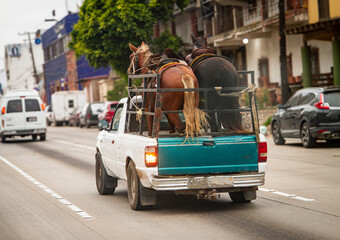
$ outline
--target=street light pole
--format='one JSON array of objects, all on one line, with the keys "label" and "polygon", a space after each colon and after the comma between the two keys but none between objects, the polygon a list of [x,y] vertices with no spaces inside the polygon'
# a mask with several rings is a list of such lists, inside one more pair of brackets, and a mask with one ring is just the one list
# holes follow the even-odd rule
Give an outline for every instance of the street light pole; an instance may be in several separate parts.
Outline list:
[{"label": "street light pole", "polygon": [[285,13],[284,0],[279,0],[279,24],[280,44],[280,59],[281,79],[282,100],[282,104],[286,103],[288,99],[289,95],[289,89],[287,77],[287,68],[286,47],[286,38],[284,30],[285,30]]},{"label": "street light pole", "polygon": [[32,63],[33,67],[33,76],[35,79],[37,85],[39,82],[39,78],[37,72],[35,63],[34,54],[31,41],[30,34],[32,33],[28,32],[27,32],[20,34],[19,32],[19,35],[26,35],[27,33],[28,37],[29,45],[29,50],[31,54]]}]

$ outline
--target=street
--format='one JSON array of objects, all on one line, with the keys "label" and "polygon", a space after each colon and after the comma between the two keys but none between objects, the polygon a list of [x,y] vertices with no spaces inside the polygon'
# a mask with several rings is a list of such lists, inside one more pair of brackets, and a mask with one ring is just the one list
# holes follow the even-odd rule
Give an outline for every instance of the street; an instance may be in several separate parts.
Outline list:
[{"label": "street", "polygon": [[340,196],[340,145],[329,146],[324,142],[320,142],[316,148],[310,149],[303,148],[300,141],[289,139],[283,147],[274,145],[272,138],[268,136],[268,160],[265,185],[259,188],[257,199],[248,204],[236,204],[231,201],[228,194],[224,192],[218,200],[199,200],[192,196],[179,196],[169,193],[158,194],[157,207],[141,211],[131,211],[127,198],[126,183],[120,180],[114,195],[100,196],[96,190],[94,164],[95,145],[98,132],[97,128],[85,129],[70,127],[48,127],[46,141],[32,141],[30,137],[9,139],[7,143],[0,143],[0,239],[153,239],[340,239],[340,206],[338,200]]}]

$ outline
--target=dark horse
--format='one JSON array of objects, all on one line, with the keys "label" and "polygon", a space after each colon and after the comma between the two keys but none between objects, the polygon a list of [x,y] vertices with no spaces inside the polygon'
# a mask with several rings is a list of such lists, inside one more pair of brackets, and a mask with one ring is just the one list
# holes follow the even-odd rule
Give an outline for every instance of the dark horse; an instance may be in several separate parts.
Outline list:
[{"label": "dark horse", "polygon": [[[182,108],[186,123],[184,124],[177,113],[166,114],[170,129],[170,133],[175,133],[175,131],[182,133],[186,130],[186,137],[192,137],[195,135],[199,135],[206,126],[207,122],[204,112],[198,108],[199,100],[199,96],[198,92],[184,92],[164,92],[162,96],[162,110],[166,111],[177,110]],[[198,81],[191,69],[186,65],[178,63],[174,63],[158,70],[161,75],[160,82],[160,88],[198,88]],[[132,53],[130,56],[130,61],[131,63],[128,72],[134,74],[138,71],[143,74],[149,73],[148,63],[152,55],[147,45],[143,42],[139,48],[129,44]],[[155,112],[155,93],[147,93],[142,97],[146,97],[146,103],[145,112]],[[150,137],[152,133],[153,116],[147,114],[148,128],[148,133]],[[148,88],[154,88],[156,83],[152,81],[148,83]]]},{"label": "dark horse", "polygon": [[[198,37],[196,38],[192,37],[194,49],[191,55],[185,60],[189,59],[192,68],[199,82],[200,88],[225,87],[236,87],[240,86],[240,83],[237,72],[233,64],[226,58],[213,54],[213,50],[207,47],[207,41],[206,37]],[[212,132],[214,132],[221,128],[231,131],[244,131],[242,124],[240,112],[223,112],[223,109],[237,109],[240,107],[238,97],[224,96],[221,94],[214,92],[209,92],[207,95],[207,99],[204,99],[206,106],[208,110],[221,110],[221,113],[209,113],[210,120],[209,122]],[[203,94],[201,94],[200,99],[204,98]]]}]

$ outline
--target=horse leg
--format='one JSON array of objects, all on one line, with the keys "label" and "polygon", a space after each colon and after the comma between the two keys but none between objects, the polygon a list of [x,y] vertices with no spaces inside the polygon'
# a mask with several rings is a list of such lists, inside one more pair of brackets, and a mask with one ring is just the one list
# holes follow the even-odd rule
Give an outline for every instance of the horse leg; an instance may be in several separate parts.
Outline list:
[{"label": "horse leg", "polygon": [[185,125],[181,120],[178,114],[168,114],[168,119],[169,123],[173,124],[174,125],[177,132],[180,133],[184,133],[185,129]]},{"label": "horse leg", "polygon": [[170,134],[175,133],[175,129],[174,125],[170,120],[168,116],[168,114],[166,114],[167,120],[168,120],[169,128],[169,132]]}]

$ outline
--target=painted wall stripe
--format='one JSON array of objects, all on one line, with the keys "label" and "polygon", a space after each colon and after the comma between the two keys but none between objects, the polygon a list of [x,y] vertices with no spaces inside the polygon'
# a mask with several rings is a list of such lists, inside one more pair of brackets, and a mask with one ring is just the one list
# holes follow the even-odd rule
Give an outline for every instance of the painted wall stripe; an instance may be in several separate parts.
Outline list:
[{"label": "painted wall stripe", "polygon": [[0,155],[0,160],[15,170],[24,177],[31,182],[36,185],[50,195],[55,198],[59,200],[58,201],[62,203],[82,217],[82,218],[87,219],[93,219],[94,217],[90,215],[70,202],[63,198],[63,197],[56,193],[52,190],[38,181],[28,174],[16,166],[8,160],[1,156]]},{"label": "painted wall stripe", "polygon": [[271,193],[285,197],[287,197],[298,200],[308,202],[313,202],[317,201],[315,199],[311,199],[298,196],[294,194],[290,194],[281,192],[274,190],[267,189],[263,188],[259,188],[260,191],[268,192]]}]

